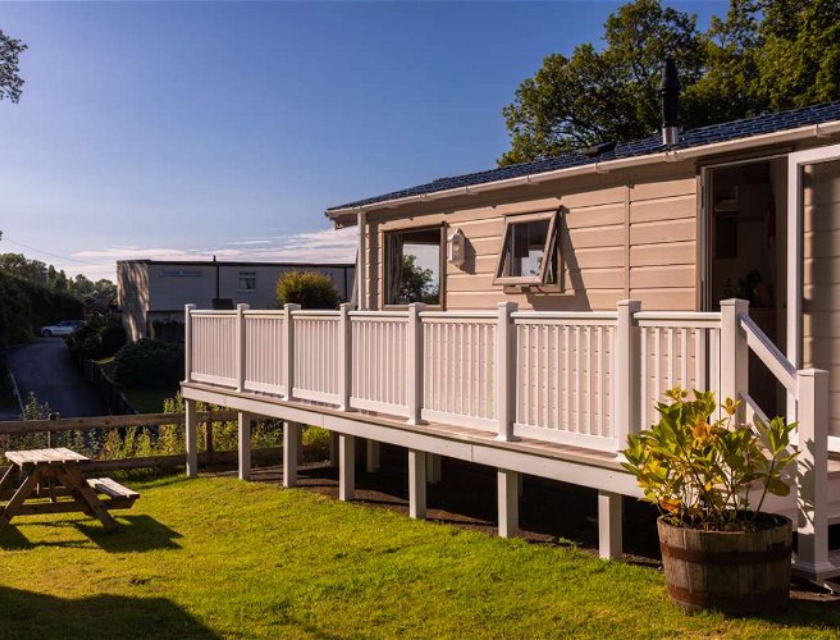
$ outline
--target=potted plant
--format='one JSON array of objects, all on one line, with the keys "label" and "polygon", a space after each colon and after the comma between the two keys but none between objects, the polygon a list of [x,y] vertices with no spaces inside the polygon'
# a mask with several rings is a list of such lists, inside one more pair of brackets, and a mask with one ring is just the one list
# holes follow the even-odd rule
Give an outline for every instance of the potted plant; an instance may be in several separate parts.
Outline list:
[{"label": "potted plant", "polygon": [[792,527],[789,518],[761,512],[767,494],[788,495],[790,490],[782,475],[797,453],[790,453],[790,436],[796,425],[777,417],[767,424],[756,418],[753,424],[738,424],[735,419],[739,404],[728,399],[722,407],[722,419],[712,418],[718,407],[713,392],[693,392],[691,398],[686,390],[676,388],[665,393],[670,402],[658,404],[659,421],[648,430],[629,436],[623,467],[635,476],[644,493],[644,500],[659,506],[658,531],[666,580],[672,600],[688,609],[712,608],[731,613],[756,613],[772,611],[785,606],[789,593],[792,540]]}]

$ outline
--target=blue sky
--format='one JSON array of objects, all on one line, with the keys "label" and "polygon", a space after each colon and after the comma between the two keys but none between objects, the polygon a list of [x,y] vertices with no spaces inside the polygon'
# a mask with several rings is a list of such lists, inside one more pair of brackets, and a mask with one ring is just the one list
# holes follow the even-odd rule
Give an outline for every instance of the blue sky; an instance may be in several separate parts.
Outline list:
[{"label": "blue sky", "polygon": [[[26,83],[20,105],[0,101],[0,252],[16,251],[92,277],[113,277],[115,260],[139,257],[321,260],[353,259],[353,233],[332,233],[322,211],[330,206],[437,178],[491,167],[508,144],[501,108],[512,100],[517,84],[537,70],[543,57],[553,52],[570,53],[577,43],[599,40],[605,18],[619,3],[594,1],[543,3],[160,3],[0,3],[0,29],[30,45],[21,62]],[[699,15],[703,27],[712,13],[725,14],[726,2],[671,3]]]}]

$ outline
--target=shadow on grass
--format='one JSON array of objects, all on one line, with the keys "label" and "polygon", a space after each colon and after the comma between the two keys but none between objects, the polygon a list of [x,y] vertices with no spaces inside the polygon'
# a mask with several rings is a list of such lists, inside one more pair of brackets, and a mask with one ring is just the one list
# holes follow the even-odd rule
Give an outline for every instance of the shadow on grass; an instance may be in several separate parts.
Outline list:
[{"label": "shadow on grass", "polygon": [[97,523],[85,521],[74,522],[75,527],[92,541],[105,551],[113,553],[120,553],[141,552],[165,549],[178,549],[182,547],[175,541],[182,537],[181,534],[148,515],[125,515],[118,518],[120,526],[117,530],[108,532]]},{"label": "shadow on grass", "polygon": [[90,541],[108,553],[123,553],[142,552],[165,549],[178,549],[182,547],[175,541],[183,536],[179,533],[147,515],[119,516],[120,527],[114,531],[108,532],[97,522],[90,520],[62,520],[54,522],[34,522],[32,526],[51,528],[66,528],[73,527],[86,536],[89,541],[77,540],[43,541],[33,542],[27,538],[21,530],[13,524],[0,533],[0,550],[24,550],[41,547],[82,548],[89,547]]},{"label": "shadow on grass", "polygon": [[79,599],[68,599],[0,586],[0,638],[139,638],[143,637],[216,639],[220,637],[176,604],[164,598],[141,598],[107,595],[101,595]]}]

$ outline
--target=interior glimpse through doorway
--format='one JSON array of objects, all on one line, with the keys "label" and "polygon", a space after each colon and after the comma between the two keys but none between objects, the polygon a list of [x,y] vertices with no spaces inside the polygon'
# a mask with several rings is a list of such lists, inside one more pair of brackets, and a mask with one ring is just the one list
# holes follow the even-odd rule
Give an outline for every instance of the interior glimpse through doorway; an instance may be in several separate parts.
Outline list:
[{"label": "interior glimpse through doorway", "polygon": [[[708,310],[719,310],[721,300],[737,297],[750,302],[750,315],[771,340],[784,352],[785,348],[786,236],[786,161],[782,157],[709,168],[705,173],[706,181],[707,258],[709,267],[705,305]],[[756,357],[750,356],[750,394],[765,411],[785,414],[785,395],[773,376]]]}]

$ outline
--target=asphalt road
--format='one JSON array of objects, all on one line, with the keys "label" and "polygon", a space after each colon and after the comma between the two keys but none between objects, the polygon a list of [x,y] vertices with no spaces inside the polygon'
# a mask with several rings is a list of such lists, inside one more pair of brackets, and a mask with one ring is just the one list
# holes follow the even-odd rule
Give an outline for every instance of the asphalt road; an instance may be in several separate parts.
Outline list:
[{"label": "asphalt road", "polygon": [[63,338],[39,338],[35,343],[13,347],[8,350],[8,363],[17,383],[19,391],[25,402],[30,392],[34,392],[41,403],[47,402],[53,411],[59,412],[62,417],[82,417],[106,415],[107,412],[95,392],[92,385],[85,381],[80,371],[74,366]]}]

